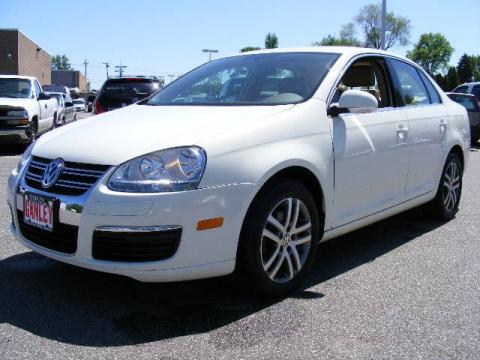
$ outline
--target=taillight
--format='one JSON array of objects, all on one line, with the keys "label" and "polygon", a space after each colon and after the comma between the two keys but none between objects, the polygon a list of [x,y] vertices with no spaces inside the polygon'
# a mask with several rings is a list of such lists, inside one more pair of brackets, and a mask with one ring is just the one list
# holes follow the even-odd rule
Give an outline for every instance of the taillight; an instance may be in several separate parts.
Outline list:
[{"label": "taillight", "polygon": [[94,104],[93,105],[95,114],[99,114],[105,112],[105,110],[98,100],[96,100],[98,99],[94,100]]}]

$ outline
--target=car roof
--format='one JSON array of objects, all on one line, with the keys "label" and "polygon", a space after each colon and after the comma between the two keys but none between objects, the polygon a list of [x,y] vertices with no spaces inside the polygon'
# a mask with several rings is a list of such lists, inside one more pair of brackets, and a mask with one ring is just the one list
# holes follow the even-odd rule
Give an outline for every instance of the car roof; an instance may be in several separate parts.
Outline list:
[{"label": "car roof", "polygon": [[45,91],[46,94],[53,95],[60,95],[64,96],[65,94],[61,92],[55,92],[49,91]]},{"label": "car roof", "polygon": [[0,78],[16,78],[20,79],[35,80],[36,78],[31,76],[17,75],[0,75]]},{"label": "car roof", "polygon": [[363,54],[368,55],[382,55],[397,58],[414,65],[418,67],[418,64],[405,57],[392,52],[371,48],[351,46],[307,46],[305,47],[297,47],[281,48],[257,50],[243,53],[238,53],[226,56],[221,58],[226,58],[238,56],[245,56],[265,54],[284,53],[293,53],[297,52],[306,53],[330,53],[352,57]]},{"label": "car roof", "polygon": [[470,82],[461,84],[456,87],[457,88],[461,86],[467,86],[476,85],[480,85],[480,81],[476,81],[474,82]]}]

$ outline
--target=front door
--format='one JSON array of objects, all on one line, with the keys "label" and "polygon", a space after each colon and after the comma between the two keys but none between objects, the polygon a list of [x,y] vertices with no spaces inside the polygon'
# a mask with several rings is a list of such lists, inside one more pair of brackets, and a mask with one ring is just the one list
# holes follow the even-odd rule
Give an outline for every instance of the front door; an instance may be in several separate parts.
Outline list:
[{"label": "front door", "polygon": [[391,86],[383,58],[373,57],[356,61],[346,72],[339,84],[333,102],[338,101],[341,92],[350,89],[354,89],[366,91],[372,94],[378,99],[379,109],[371,113],[346,113],[332,118],[333,126],[333,142],[335,157],[335,189],[334,212],[334,226],[340,226],[373,214],[400,203],[405,200],[405,191],[409,162],[408,132],[409,124],[405,111],[401,108],[395,108],[392,101]]}]

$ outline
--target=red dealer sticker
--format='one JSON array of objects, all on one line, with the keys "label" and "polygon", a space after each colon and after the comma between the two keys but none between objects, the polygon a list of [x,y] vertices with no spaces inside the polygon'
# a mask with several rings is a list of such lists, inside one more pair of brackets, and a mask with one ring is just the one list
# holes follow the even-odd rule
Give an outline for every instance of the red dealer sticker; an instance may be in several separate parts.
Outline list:
[{"label": "red dealer sticker", "polygon": [[54,200],[50,198],[43,197],[43,196],[26,193],[24,195],[24,206],[23,210],[24,218],[24,222],[42,229],[50,231],[53,231],[54,221]]}]

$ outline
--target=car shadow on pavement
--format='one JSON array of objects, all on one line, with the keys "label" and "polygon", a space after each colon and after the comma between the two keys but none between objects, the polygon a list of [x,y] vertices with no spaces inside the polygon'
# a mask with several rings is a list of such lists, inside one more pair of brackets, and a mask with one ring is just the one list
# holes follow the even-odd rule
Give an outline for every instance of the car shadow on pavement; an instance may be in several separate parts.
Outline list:
[{"label": "car shadow on pavement", "polygon": [[28,145],[16,144],[15,145],[11,144],[5,145],[7,144],[1,144],[0,147],[0,156],[8,156],[19,155],[23,154],[23,153]]},{"label": "car shadow on pavement", "polygon": [[[137,344],[208,332],[219,329],[219,333],[230,332],[222,328],[229,325],[235,327],[240,326],[236,322],[252,315],[259,316],[261,321],[268,321],[269,308],[293,300],[322,301],[322,297],[336,294],[321,294],[312,287],[371,261],[442,225],[419,216],[419,210],[414,210],[320,245],[316,261],[305,288],[290,294],[289,298],[272,299],[259,297],[232,286],[232,277],[167,284],[154,284],[142,283],[122,277],[90,271],[52,261],[32,252],[15,255],[0,261],[0,323],[7,323],[42,337],[70,344],[89,346],[117,346]],[[292,307],[285,304],[286,312]]]}]

